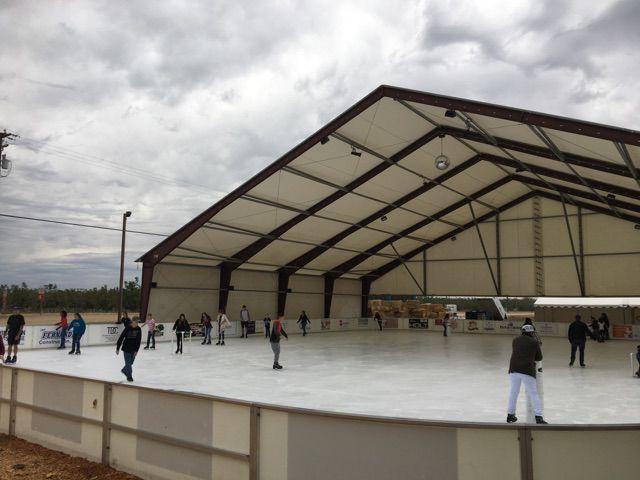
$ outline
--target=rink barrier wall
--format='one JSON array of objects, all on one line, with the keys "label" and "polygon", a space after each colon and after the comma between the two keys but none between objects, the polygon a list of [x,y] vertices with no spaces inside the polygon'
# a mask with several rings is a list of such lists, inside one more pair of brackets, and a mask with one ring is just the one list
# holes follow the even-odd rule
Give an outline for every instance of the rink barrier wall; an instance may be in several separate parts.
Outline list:
[{"label": "rink barrier wall", "polygon": [[[515,335],[520,333],[521,321],[508,321],[452,319],[449,329],[450,333],[489,334],[504,334]],[[308,332],[319,333],[342,331],[369,330],[379,329],[377,322],[371,318],[332,318],[330,319],[312,319]],[[25,327],[19,348],[26,349],[55,348],[60,344],[59,332],[55,326],[30,325]],[[91,346],[115,344],[123,326],[115,324],[87,324],[87,330],[81,340],[81,346]],[[440,321],[435,319],[401,318],[390,317],[384,319],[386,329],[438,331],[442,332],[443,328]],[[535,322],[536,328],[540,336],[566,337],[569,324],[553,322]],[[640,340],[640,324],[636,325],[625,324],[623,325],[612,325],[610,331],[612,339]],[[156,332],[156,342],[165,342],[172,341],[175,335],[172,330],[173,323],[157,323],[159,328]],[[288,334],[302,334],[301,330],[294,319],[283,320],[283,325]],[[231,338],[240,336],[240,321],[232,321],[231,326],[225,332],[226,336]],[[255,335],[264,335],[262,320],[255,322]],[[142,326],[142,342],[146,342],[147,328]],[[211,336],[218,335],[215,326]],[[67,343],[71,344],[71,336],[69,332]],[[4,327],[0,327],[0,334],[4,335]]]},{"label": "rink barrier wall", "polygon": [[204,479],[275,480],[321,479],[380,480],[389,478],[455,480],[490,479],[539,480],[553,478],[592,480],[604,478],[635,479],[640,468],[640,457],[635,454],[640,441],[640,424],[614,425],[548,425],[431,421],[339,413],[281,406],[123,384],[21,368],[2,366],[0,370],[0,431],[44,446],[96,461],[150,480]]}]

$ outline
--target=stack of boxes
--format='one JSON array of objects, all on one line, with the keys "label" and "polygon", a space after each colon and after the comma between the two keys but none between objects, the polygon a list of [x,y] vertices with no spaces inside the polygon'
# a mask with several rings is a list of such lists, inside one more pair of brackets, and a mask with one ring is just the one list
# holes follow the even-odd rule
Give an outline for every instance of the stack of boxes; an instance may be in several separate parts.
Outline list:
[{"label": "stack of boxes", "polygon": [[372,314],[379,311],[382,317],[411,318],[424,318],[439,319],[443,318],[446,312],[446,308],[443,304],[421,303],[416,300],[409,300],[405,301],[399,300],[388,301],[384,300],[369,300],[369,308]]}]

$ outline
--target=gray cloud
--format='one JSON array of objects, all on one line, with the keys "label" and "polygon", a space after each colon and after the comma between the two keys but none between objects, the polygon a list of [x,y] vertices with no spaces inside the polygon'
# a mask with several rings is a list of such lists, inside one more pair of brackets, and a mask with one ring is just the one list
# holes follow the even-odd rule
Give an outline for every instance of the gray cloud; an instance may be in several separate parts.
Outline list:
[{"label": "gray cloud", "polygon": [[[392,9],[387,1],[305,2],[192,1],[160,2],[13,1],[0,2],[0,28],[3,33],[0,81],[0,127],[19,132],[23,139],[6,151],[16,167],[11,177],[0,180],[0,212],[119,227],[123,210],[133,210],[131,229],[168,233],[175,230],[370,91],[386,83],[639,128],[640,100],[630,93],[638,90],[639,2],[606,0],[594,4],[577,0],[504,2],[412,0]],[[62,286],[116,285],[119,257],[119,233],[0,219],[0,251],[11,252],[0,259],[0,283],[25,281],[31,284],[57,283]],[[138,267],[131,262],[157,242],[158,237],[129,235],[126,274],[135,275]]]}]

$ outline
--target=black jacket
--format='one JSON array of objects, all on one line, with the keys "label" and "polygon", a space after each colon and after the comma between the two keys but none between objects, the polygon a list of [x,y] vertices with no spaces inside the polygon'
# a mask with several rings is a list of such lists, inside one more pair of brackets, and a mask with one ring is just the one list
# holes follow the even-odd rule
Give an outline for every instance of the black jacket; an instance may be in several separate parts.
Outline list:
[{"label": "black jacket", "polygon": [[571,342],[586,342],[586,338],[591,335],[591,334],[586,324],[578,320],[573,321],[568,328],[568,340]]},{"label": "black jacket", "polygon": [[177,319],[174,324],[173,329],[174,331],[181,332],[186,332],[191,331],[191,329],[190,324],[186,320],[181,322],[181,320]]},{"label": "black jacket", "polygon": [[280,322],[274,322],[273,328],[271,329],[270,336],[270,342],[273,343],[279,343],[281,335],[285,336],[284,337],[288,338],[288,336]]},{"label": "black jacket", "polygon": [[134,328],[129,326],[127,326],[122,332],[117,342],[117,350],[121,350],[124,352],[136,353],[139,350],[141,342],[141,329],[139,326]]},{"label": "black jacket", "polygon": [[509,373],[520,373],[536,377],[536,368],[535,361],[542,361],[542,354],[539,343],[534,337],[523,334],[512,341],[512,353],[509,368]]}]

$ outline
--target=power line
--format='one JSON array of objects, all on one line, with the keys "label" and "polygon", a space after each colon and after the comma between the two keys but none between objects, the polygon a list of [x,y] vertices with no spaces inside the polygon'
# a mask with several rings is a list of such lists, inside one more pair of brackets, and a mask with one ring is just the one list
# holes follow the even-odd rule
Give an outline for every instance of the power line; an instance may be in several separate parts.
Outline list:
[{"label": "power line", "polygon": [[[97,225],[86,224],[48,219],[15,215],[0,213],[0,217],[23,220],[35,221],[39,222],[63,225],[97,229],[121,232],[121,228],[112,227]],[[167,237],[169,235],[160,233],[131,230],[127,230],[127,233],[132,233],[146,235]]]}]

